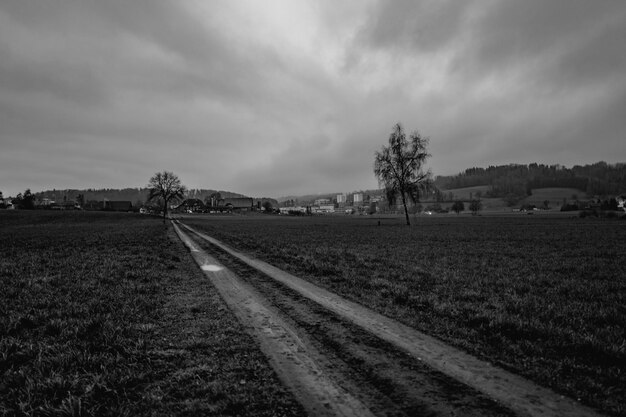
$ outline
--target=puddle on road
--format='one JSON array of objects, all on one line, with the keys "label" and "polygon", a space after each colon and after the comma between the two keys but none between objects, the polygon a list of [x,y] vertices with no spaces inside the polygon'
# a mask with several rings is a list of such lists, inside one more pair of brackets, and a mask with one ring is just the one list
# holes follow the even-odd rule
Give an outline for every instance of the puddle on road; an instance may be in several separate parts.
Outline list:
[{"label": "puddle on road", "polygon": [[217,265],[210,264],[206,264],[201,266],[201,269],[205,271],[209,271],[214,272],[221,271],[223,268]]}]

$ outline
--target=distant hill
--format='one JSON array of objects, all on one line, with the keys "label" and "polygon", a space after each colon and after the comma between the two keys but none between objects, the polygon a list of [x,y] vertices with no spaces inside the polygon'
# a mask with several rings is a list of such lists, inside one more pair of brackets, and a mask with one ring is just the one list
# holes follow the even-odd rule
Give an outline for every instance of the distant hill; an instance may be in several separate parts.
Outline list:
[{"label": "distant hill", "polygon": [[470,168],[461,173],[451,176],[438,176],[434,184],[441,190],[448,190],[484,186],[488,187],[487,197],[502,198],[509,196],[526,196],[531,194],[531,190],[543,188],[566,188],[579,190],[590,196],[608,196],[626,193],[626,163],[610,164],[599,162],[593,164],[569,168],[559,165],[547,165],[532,163],[527,165],[515,164],[496,166],[490,166],[486,168]]},{"label": "distant hill", "polygon": [[[514,206],[525,203],[538,205],[546,200],[552,204],[566,200],[599,196],[603,198],[626,194],[626,163],[609,164],[604,161],[587,165],[576,165],[570,168],[561,165],[527,164],[513,164],[480,168],[469,168],[459,174],[448,176],[439,176],[435,178],[435,185],[441,192],[435,195],[422,196],[421,201],[437,201],[468,200],[479,197],[492,206]],[[278,202],[292,201],[301,204],[311,204],[315,199],[326,198],[333,200],[341,192],[283,196],[278,198]],[[361,193],[372,196],[383,195],[383,189],[347,192],[342,194]]]},{"label": "distant hill", "polygon": [[[147,200],[149,193],[149,188],[125,188],[123,189],[80,189],[48,190],[34,193],[36,199],[40,200],[44,198],[47,198],[57,202],[70,201],[75,201],[80,193],[84,196],[84,201],[101,201],[105,200],[114,201],[130,201],[135,205],[142,205]],[[214,193],[219,192],[222,198],[233,198],[246,197],[245,195],[228,191],[205,189],[190,189],[187,194],[188,198],[196,198],[204,201],[208,197]]]}]

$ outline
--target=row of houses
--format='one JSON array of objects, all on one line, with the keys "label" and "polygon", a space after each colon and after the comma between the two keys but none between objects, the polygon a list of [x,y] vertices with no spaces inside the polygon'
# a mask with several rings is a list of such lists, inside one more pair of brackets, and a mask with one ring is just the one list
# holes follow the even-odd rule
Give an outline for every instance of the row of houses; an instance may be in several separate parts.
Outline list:
[{"label": "row of houses", "polygon": [[174,211],[203,213],[210,212],[238,211],[243,212],[262,209],[260,200],[255,206],[253,198],[245,197],[237,197],[235,198],[227,198],[216,200],[212,199],[206,203],[199,199],[191,198],[184,200],[178,204],[171,207]]},{"label": "row of houses", "polygon": [[[44,199],[41,201],[35,201],[31,208],[39,210],[68,210],[115,211],[125,212],[139,210],[134,207],[130,201],[90,201],[86,202],[82,205],[75,201],[71,200],[61,202],[57,202],[49,199]],[[11,199],[5,199],[0,202],[0,206],[6,209],[19,209],[20,207]]]},{"label": "row of houses", "polygon": [[[112,201],[108,200],[98,201],[93,200],[82,203],[72,200],[68,200],[61,202],[57,202],[47,198],[35,201],[31,208],[37,209],[56,210],[75,210],[108,211],[128,212],[133,211],[149,212],[161,210],[158,204],[153,204],[148,207],[142,206],[134,206],[131,201]],[[204,202],[200,199],[188,198],[179,203],[170,206],[170,210],[190,212],[229,211],[244,211],[261,210],[263,200],[258,200],[255,205],[253,198],[244,197],[226,198],[213,201]],[[0,199],[0,208],[12,209],[25,208],[18,206],[11,198]]]},{"label": "row of houses", "polygon": [[283,207],[279,207],[279,214],[318,214],[335,213],[336,210],[334,204],[330,204],[326,205],[303,206]]}]

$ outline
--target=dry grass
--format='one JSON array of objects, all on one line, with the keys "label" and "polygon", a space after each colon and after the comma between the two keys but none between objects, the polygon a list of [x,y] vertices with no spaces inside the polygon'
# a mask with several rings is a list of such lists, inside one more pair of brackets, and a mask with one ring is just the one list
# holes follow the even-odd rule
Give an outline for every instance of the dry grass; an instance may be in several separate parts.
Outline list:
[{"label": "dry grass", "polygon": [[253,217],[192,217],[187,222],[238,248],[450,343],[572,397],[616,415],[626,413],[626,376],[623,371],[626,355],[624,328],[626,321],[626,242],[623,238],[624,221],[532,216],[459,218],[452,216],[420,218],[416,226],[409,228],[394,220],[384,219],[379,227],[376,218],[317,217],[313,218]]},{"label": "dry grass", "polygon": [[303,410],[282,386],[256,345],[226,308],[214,289],[199,271],[180,242],[158,219],[128,214],[76,212],[1,212],[0,273],[0,415],[213,415],[299,415]]}]

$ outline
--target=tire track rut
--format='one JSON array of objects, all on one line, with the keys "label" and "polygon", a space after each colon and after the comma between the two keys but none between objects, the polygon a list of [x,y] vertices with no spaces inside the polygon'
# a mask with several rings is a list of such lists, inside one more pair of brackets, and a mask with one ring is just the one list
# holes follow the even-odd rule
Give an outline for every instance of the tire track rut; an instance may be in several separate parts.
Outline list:
[{"label": "tire track rut", "polygon": [[332,373],[332,377],[364,401],[375,415],[388,416],[437,416],[441,415],[476,416],[503,416],[515,414],[491,399],[459,382],[436,371],[402,351],[333,313],[230,256],[222,250],[200,243],[202,247],[238,276],[251,285],[292,325],[302,340],[324,355],[326,371]]},{"label": "tire track rut", "polygon": [[[328,378],[324,383],[341,387],[360,409],[355,415],[363,415],[363,409],[369,410],[372,414],[384,416],[418,415],[431,416],[439,415],[478,416],[528,415],[537,416],[560,415],[595,415],[591,410],[570,404],[571,400],[565,399],[565,410],[561,409],[562,404],[549,402],[547,407],[542,404],[542,399],[529,395],[530,405],[524,404],[520,407],[518,398],[508,401],[497,401],[491,396],[472,388],[462,378],[446,375],[429,361],[391,340],[385,340],[364,329],[360,323],[345,316],[344,311],[351,311],[351,306],[341,306],[333,311],[315,300],[278,281],[271,276],[272,268],[258,267],[262,262],[255,260],[248,262],[244,256],[187,226],[182,224],[194,237],[195,250],[201,252],[215,263],[219,263],[234,273],[233,277],[250,290],[256,302],[272,313],[301,343],[300,348],[310,353],[311,359],[318,366],[317,371]],[[309,401],[289,377],[281,376],[302,401]],[[322,401],[322,409],[329,415],[345,415],[331,409],[331,399]],[[178,234],[184,233],[175,224]],[[319,415],[319,408],[310,412]]]},{"label": "tire track rut", "polygon": [[373,415],[366,406],[330,378],[319,364],[320,355],[307,347],[290,326],[285,323],[279,316],[269,309],[259,294],[246,283],[242,281],[213,257],[203,250],[173,222],[174,229],[183,242],[189,249],[193,258],[215,286],[227,305],[258,341],[263,352],[269,359],[279,377],[292,391],[310,415],[356,417]]}]

